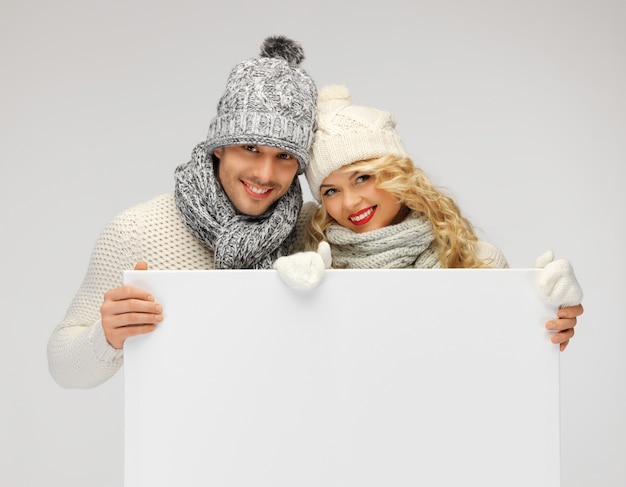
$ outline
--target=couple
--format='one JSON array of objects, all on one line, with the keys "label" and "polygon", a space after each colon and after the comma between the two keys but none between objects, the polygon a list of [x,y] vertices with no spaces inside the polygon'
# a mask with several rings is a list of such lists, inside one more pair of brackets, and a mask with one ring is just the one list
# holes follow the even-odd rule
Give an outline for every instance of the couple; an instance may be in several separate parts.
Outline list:
[{"label": "couple", "polygon": [[[314,82],[300,66],[305,56],[300,44],[281,36],[265,39],[259,57],[241,62],[232,69],[205,142],[195,146],[190,160],[175,169],[175,190],[123,211],[107,225],[95,245],[85,277],[62,322],[55,328],[47,344],[50,373],[61,387],[92,388],[112,377],[123,363],[123,347],[126,337],[152,332],[163,318],[161,305],[145,290],[122,285],[123,270],[134,269],[181,270],[192,269],[277,269],[282,278],[296,289],[315,286],[330,265],[337,268],[442,267],[508,267],[498,248],[477,239],[470,223],[462,215],[453,200],[434,189],[420,169],[414,167],[395,131],[395,121],[388,112],[352,105],[346,87],[331,86],[317,92]],[[573,335],[577,317],[583,313],[580,290],[569,262],[546,255],[541,257],[543,295],[550,304],[561,306],[557,317],[545,326],[555,331],[551,340],[564,349]],[[298,176],[304,172],[314,197],[321,205],[303,201]]]}]

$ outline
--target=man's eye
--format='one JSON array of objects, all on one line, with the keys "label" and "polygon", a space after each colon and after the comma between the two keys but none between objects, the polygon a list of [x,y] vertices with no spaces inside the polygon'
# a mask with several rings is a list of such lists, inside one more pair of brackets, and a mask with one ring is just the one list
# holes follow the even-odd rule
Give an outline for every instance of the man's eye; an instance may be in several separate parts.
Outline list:
[{"label": "man's eye", "polygon": [[278,157],[285,160],[288,160],[292,158],[292,155],[287,153],[282,153],[278,154]]},{"label": "man's eye", "polygon": [[258,150],[256,146],[252,145],[244,145],[243,148],[248,151],[253,152],[258,152]]}]

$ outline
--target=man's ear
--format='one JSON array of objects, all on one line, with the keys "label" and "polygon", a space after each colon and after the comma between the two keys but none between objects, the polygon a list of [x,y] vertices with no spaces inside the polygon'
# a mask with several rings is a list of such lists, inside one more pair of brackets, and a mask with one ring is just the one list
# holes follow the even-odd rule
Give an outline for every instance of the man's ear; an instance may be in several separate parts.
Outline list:
[{"label": "man's ear", "polygon": [[215,149],[214,148],[213,154],[219,159],[221,159],[223,152],[223,147],[219,147]]}]

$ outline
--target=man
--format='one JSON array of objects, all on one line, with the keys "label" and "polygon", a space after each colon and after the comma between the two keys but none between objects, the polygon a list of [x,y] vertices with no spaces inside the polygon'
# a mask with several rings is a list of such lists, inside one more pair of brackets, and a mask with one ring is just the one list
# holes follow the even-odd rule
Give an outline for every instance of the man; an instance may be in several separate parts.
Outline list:
[{"label": "man", "polygon": [[124,341],[130,336],[152,332],[163,318],[161,306],[145,290],[122,285],[123,270],[131,269],[181,270],[186,269],[269,269],[277,258],[303,249],[306,226],[312,210],[312,204],[303,205],[298,176],[306,167],[315,126],[316,87],[309,75],[299,67],[305,57],[301,45],[280,35],[268,38],[262,44],[260,58],[243,61],[234,67],[227,81],[226,89],[218,104],[216,117],[212,120],[206,141],[196,146],[190,161],[175,168],[175,192],[162,195],[124,211],[111,221],[99,238],[93,251],[87,273],[62,322],[56,328],[48,342],[48,358],[51,376],[63,387],[93,387],[109,379],[122,366]]}]

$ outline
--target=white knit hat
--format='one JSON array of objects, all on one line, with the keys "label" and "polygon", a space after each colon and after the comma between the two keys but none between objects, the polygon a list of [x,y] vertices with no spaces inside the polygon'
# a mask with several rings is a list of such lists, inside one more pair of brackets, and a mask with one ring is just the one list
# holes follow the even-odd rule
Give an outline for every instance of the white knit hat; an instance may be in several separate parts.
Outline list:
[{"label": "white knit hat", "polygon": [[321,201],[320,188],[321,184],[328,175],[343,166],[359,161],[390,155],[408,157],[404,144],[395,131],[396,121],[392,114],[386,111],[351,104],[350,92],[345,85],[329,85],[319,90],[317,101],[317,130],[314,137],[310,162],[305,172],[313,197],[317,200]]}]

